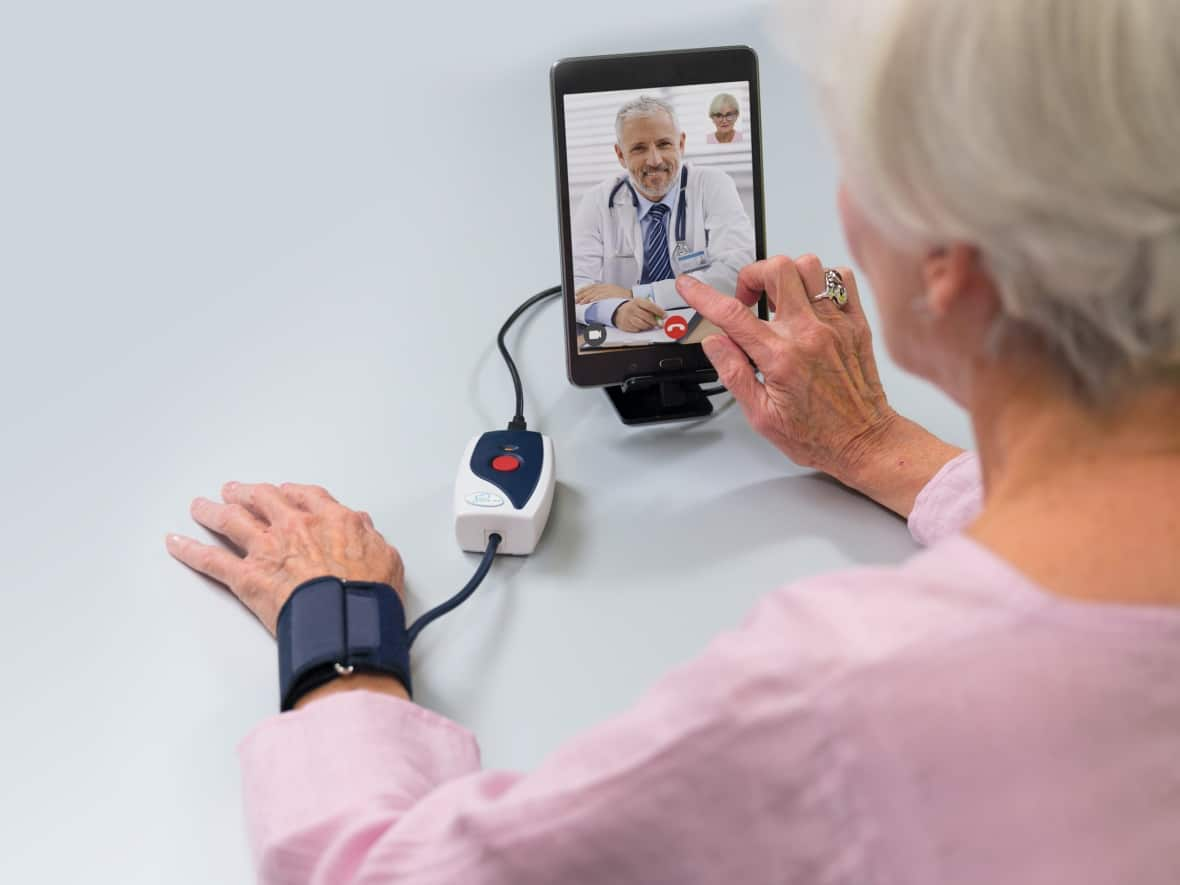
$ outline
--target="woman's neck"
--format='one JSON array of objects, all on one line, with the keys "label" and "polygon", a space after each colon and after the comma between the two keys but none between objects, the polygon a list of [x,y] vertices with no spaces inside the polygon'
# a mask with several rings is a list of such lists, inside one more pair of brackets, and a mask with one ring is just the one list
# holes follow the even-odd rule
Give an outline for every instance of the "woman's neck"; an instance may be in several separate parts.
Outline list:
[{"label": "woman's neck", "polygon": [[1180,385],[1144,386],[1107,408],[1088,408],[1056,373],[1033,360],[1017,359],[979,371],[969,403],[985,479],[986,503],[983,515],[967,532],[1046,588],[1064,595],[1103,601],[1180,604]]},{"label": "woman's neck", "polygon": [[716,140],[720,143],[729,143],[733,141],[736,130],[731,129],[723,133],[720,131],[715,132]]}]

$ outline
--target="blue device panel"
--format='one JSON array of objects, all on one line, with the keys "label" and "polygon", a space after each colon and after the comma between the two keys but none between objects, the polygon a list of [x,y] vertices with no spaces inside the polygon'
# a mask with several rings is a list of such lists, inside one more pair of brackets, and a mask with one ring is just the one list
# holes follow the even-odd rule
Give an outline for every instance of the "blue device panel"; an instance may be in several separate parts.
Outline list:
[{"label": "blue device panel", "polygon": [[[504,430],[485,433],[476,444],[471,457],[470,468],[473,474],[502,490],[516,509],[523,509],[537,486],[543,461],[544,452],[541,434],[531,431],[517,431]],[[507,458],[516,460],[516,470],[497,470],[492,463],[499,458]]]}]

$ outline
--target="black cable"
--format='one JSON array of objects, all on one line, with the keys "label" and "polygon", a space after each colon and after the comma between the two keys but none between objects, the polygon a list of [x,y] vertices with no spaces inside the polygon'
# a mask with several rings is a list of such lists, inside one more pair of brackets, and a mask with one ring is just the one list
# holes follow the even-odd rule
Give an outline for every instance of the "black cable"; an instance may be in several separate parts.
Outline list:
[{"label": "black cable", "polygon": [[[407,630],[407,641],[411,647],[422,629],[438,618],[450,612],[468,599],[482,582],[488,573],[502,539],[501,535],[494,533],[489,536],[488,545],[474,574],[464,587],[453,596],[420,616]],[[517,319],[537,303],[561,293],[562,286],[554,286],[540,292],[526,300],[510,315],[501,328],[497,338],[498,346],[511,375],[515,393],[515,414],[508,426],[508,430],[526,430],[527,426],[523,414],[523,392],[519,373],[505,343],[505,335]]]},{"label": "black cable", "polygon": [[465,586],[452,597],[420,616],[407,630],[407,641],[411,646],[422,629],[435,620],[451,611],[469,598],[487,575],[502,539],[499,534],[494,533],[489,536],[488,545],[474,574]]},{"label": "black cable", "polygon": [[[494,533],[489,536],[488,545],[475,572],[465,586],[452,597],[420,616],[407,630],[408,645],[412,645],[422,629],[438,618],[450,612],[469,598],[482,582],[488,573],[502,539],[499,534]],[[505,343],[505,335],[514,323],[534,305],[561,293],[561,285],[548,288],[532,296],[523,303],[510,315],[501,328],[497,338],[498,347],[511,375],[515,394],[515,414],[508,426],[508,430],[527,430],[527,424],[523,415],[523,392],[519,373]],[[719,395],[728,391],[723,385],[711,388],[703,388],[701,392],[708,396]]]},{"label": "black cable", "polygon": [[561,293],[562,287],[558,285],[544,290],[529,298],[510,315],[501,328],[497,340],[499,349],[505,361],[511,376],[515,392],[515,414],[508,426],[508,430],[527,430],[527,424],[523,415],[523,392],[520,377],[515,364],[508,351],[505,342],[506,333],[519,317],[536,304]]}]

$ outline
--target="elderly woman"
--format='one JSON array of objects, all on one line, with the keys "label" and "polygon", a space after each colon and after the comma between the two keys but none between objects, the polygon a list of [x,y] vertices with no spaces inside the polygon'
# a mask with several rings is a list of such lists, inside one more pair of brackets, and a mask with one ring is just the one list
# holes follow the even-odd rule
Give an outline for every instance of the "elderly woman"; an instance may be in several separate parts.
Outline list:
[{"label": "elderly woman", "polygon": [[708,112],[709,117],[715,127],[715,131],[706,135],[706,143],[711,144],[725,144],[743,141],[743,135],[735,128],[740,115],[740,109],[738,101],[734,96],[728,93],[720,93],[713,98],[710,104]]},{"label": "elderly woman", "polygon": [[[737,297],[748,304],[765,291],[777,315],[759,322],[739,302],[683,277],[683,297],[724,330],[704,346],[753,425],[795,462],[819,468],[902,515],[926,550],[904,565],[813,578],[770,594],[738,630],[722,635],[701,657],[669,675],[629,712],[568,743],[530,774],[481,770],[475,739],[457,725],[412,704],[393,678],[355,676],[330,682],[254,732],[242,746],[250,834],[265,881],[528,883],[1170,883],[1180,882],[1180,127],[1180,6],[1171,0],[892,0],[862,45],[851,31],[837,79],[824,96],[843,161],[842,215],[852,251],[880,306],[885,344],[899,363],[948,392],[972,414],[979,455],[959,453],[893,411],[877,378],[870,333],[851,271],[830,278],[816,257],[769,259],[743,271]],[[400,585],[400,559],[365,520],[308,487],[229,486],[223,504],[198,500],[194,516],[248,551],[245,559],[180,538],[168,541],[176,557],[226,582],[267,624],[299,581],[328,573]]]}]

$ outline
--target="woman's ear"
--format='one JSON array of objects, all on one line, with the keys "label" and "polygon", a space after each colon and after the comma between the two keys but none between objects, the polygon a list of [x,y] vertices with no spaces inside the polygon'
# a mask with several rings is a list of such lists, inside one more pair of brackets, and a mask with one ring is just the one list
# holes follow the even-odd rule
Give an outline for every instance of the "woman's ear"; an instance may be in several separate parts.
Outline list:
[{"label": "woman's ear", "polygon": [[925,286],[925,299],[927,308],[937,318],[945,317],[968,300],[975,300],[981,293],[981,287],[994,297],[994,287],[980,266],[978,249],[962,244],[954,244],[931,251],[922,262],[922,269]]}]

